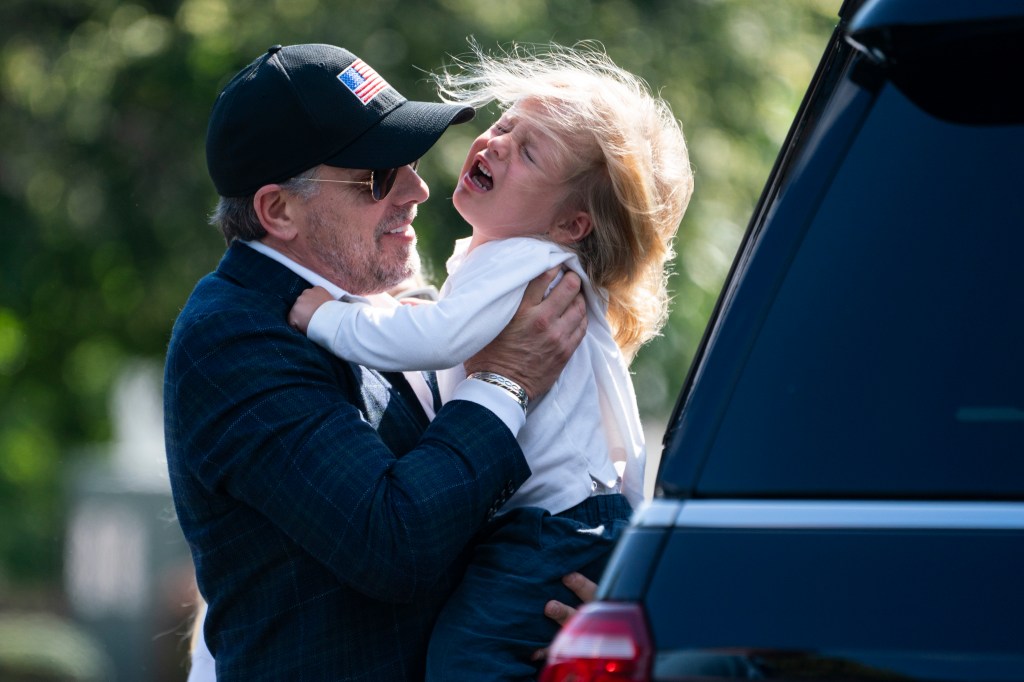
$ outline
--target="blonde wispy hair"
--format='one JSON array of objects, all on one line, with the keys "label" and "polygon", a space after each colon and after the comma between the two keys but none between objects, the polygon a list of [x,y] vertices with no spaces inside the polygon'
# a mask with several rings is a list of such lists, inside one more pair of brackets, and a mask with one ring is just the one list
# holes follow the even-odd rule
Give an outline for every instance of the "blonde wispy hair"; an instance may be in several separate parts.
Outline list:
[{"label": "blonde wispy hair", "polygon": [[608,317],[618,344],[627,358],[632,358],[642,345],[658,334],[667,319],[669,299],[667,285],[674,238],[693,191],[693,176],[683,132],[666,101],[652,94],[647,84],[639,77],[617,66],[595,42],[583,42],[571,47],[552,44],[541,47],[514,45],[491,56],[471,41],[472,56],[460,57],[433,77],[442,100],[482,107],[495,102],[503,112],[529,102],[529,118],[555,141],[568,170],[566,210],[583,210],[590,214],[593,227],[590,235],[573,245],[590,280],[608,293]]}]

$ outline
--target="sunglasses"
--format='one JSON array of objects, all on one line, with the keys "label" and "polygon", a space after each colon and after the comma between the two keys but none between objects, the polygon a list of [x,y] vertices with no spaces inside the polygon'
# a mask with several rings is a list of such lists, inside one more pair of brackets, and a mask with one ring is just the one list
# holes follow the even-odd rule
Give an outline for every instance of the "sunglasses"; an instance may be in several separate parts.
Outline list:
[{"label": "sunglasses", "polygon": [[[393,187],[399,172],[403,166],[395,168],[370,170],[370,179],[362,181],[353,181],[311,178],[306,178],[313,182],[322,182],[361,185],[370,189],[374,201],[380,201],[386,197]],[[415,172],[418,166],[419,161],[417,160],[407,165]]]}]

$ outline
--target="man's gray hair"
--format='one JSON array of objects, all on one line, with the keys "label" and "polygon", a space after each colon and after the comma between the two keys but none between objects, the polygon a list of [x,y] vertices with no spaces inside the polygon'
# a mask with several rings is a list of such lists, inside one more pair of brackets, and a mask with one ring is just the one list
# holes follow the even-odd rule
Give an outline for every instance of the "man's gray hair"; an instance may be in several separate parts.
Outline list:
[{"label": "man's gray hair", "polygon": [[[236,239],[251,241],[259,240],[267,234],[265,229],[260,222],[253,205],[255,194],[244,197],[220,197],[207,222],[219,228],[228,245]],[[320,167],[314,167],[287,180],[278,184],[284,189],[298,196],[305,201],[315,196],[319,189],[319,183],[309,181],[318,175]]]}]

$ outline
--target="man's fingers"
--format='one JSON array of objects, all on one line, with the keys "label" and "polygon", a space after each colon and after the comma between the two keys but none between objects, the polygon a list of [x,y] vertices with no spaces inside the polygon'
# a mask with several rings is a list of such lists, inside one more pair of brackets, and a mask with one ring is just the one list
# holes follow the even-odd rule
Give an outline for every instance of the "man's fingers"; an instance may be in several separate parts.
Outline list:
[{"label": "man's fingers", "polygon": [[[588,603],[594,600],[598,585],[579,572],[574,572],[564,576],[561,581],[569,589],[584,603]],[[576,609],[556,600],[550,600],[544,605],[544,615],[563,626],[570,617],[576,613]]]},{"label": "man's fingers", "polygon": [[561,625],[564,625],[570,617],[576,613],[576,609],[556,600],[552,600],[547,602],[544,608],[544,615]]},{"label": "man's fingers", "polygon": [[580,295],[581,281],[579,277],[575,272],[567,271],[561,279],[554,287],[548,295],[548,299],[559,318],[570,311],[577,302],[585,308]]},{"label": "man's fingers", "polygon": [[562,580],[563,584],[579,597],[583,603],[589,603],[595,599],[597,588],[597,584],[578,572],[575,572],[565,575]]},{"label": "man's fingers", "polygon": [[587,323],[586,304],[582,294],[578,294],[570,307],[562,317],[569,324],[573,326],[575,334],[573,341],[575,343],[581,340],[587,329]]},{"label": "man's fingers", "polygon": [[524,293],[523,304],[536,305],[543,301],[546,293],[552,282],[561,271],[560,266],[548,270],[531,281],[528,285]]}]

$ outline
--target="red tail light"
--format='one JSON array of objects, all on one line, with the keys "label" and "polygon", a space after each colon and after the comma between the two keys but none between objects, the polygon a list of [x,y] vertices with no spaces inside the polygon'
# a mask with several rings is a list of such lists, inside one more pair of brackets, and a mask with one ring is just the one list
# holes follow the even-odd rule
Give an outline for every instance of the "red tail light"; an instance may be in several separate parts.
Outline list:
[{"label": "red tail light", "polygon": [[622,681],[649,682],[651,670],[651,645],[645,620],[640,605],[597,602],[584,606],[562,629],[553,642],[549,652],[547,665],[541,675],[540,682],[618,682]]}]

